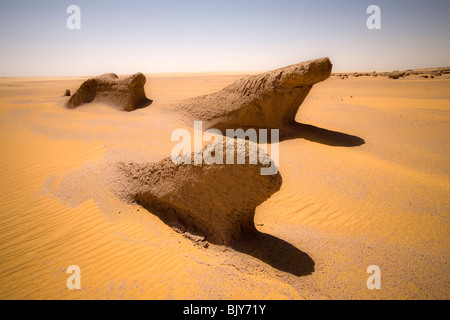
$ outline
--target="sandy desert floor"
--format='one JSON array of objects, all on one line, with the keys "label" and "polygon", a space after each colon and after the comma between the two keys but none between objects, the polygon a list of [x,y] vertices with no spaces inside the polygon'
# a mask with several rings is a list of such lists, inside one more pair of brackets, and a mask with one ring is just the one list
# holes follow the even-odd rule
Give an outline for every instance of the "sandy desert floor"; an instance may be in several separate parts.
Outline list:
[{"label": "sandy desert floor", "polygon": [[[233,249],[216,245],[205,248],[197,246],[139,206],[123,203],[98,181],[80,173],[95,169],[97,164],[112,165],[119,159],[140,157],[153,161],[167,157],[175,143],[170,141],[171,130],[185,125],[164,112],[164,104],[217,91],[240,78],[243,74],[193,74],[147,75],[146,94],[155,101],[148,107],[127,113],[102,104],[88,104],[73,110],[63,108],[65,89],[76,90],[85,78],[0,78],[0,299],[446,299],[450,298],[449,256],[450,240],[450,74],[428,80],[415,76],[394,80],[385,77],[331,78],[314,86],[297,115],[298,131],[280,142],[280,172],[283,178],[282,189],[257,208],[255,222],[260,233],[258,237]],[[381,268],[381,290],[368,290],[366,268],[375,264]],[[81,269],[81,290],[68,290],[66,268],[77,264]],[[71,188],[71,192],[61,189],[62,182]]]}]

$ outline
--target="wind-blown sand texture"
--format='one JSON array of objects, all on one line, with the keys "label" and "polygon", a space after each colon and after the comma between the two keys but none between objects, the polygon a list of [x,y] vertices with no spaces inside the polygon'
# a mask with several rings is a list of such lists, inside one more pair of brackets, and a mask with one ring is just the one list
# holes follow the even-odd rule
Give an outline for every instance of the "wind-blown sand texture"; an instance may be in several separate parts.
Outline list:
[{"label": "wind-blown sand texture", "polygon": [[[163,106],[219,91],[244,76],[214,73],[210,74],[148,75],[144,90],[153,101],[151,106],[131,112],[122,112],[96,101],[84,107],[68,110],[63,106],[69,98],[60,96],[67,88],[73,93],[87,78],[0,78],[0,164],[1,168],[0,213],[0,299],[78,299],[122,299],[131,298],[154,299],[312,299],[382,299],[449,298],[449,228],[450,156],[448,152],[450,113],[450,75],[444,74],[433,79],[412,75],[394,80],[387,77],[332,77],[314,86],[296,115],[297,125],[281,140],[279,169],[283,180],[280,190],[256,208],[255,225],[258,232],[252,240],[229,247],[213,244],[206,247],[176,231],[141,206],[123,201],[103,182],[115,176],[109,172],[118,163],[156,163],[169,156],[174,143],[169,140],[173,129],[183,127],[192,130],[183,120],[165,112]],[[375,264],[381,268],[381,290],[370,290],[366,288],[367,266]],[[66,288],[67,267],[74,264],[81,267],[81,290],[70,290]]]}]

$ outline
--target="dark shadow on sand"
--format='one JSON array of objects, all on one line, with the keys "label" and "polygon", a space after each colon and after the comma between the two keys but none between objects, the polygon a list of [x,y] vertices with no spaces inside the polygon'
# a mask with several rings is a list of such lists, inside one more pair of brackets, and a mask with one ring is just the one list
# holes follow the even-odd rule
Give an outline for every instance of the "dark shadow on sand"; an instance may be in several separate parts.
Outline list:
[{"label": "dark shadow on sand", "polygon": [[294,246],[285,241],[271,235],[259,232],[258,231],[255,235],[244,239],[232,245],[232,248],[237,251],[254,257],[280,271],[286,272],[298,277],[313,274],[315,264],[311,257],[306,253],[298,249]]},{"label": "dark shadow on sand", "polygon": [[365,144],[365,140],[357,136],[347,134],[339,132],[329,130],[321,128],[312,125],[297,123],[293,123],[284,129],[280,136],[280,141],[299,138],[305,139],[310,141],[319,143],[331,146],[348,147],[352,147],[359,146]]},{"label": "dark shadow on sand", "polygon": [[132,113],[132,111],[145,108],[149,106],[153,103],[153,100],[150,99],[146,99],[148,100],[144,101],[135,107],[135,109],[131,111]]},{"label": "dark shadow on sand", "polygon": [[[289,243],[272,235],[260,232],[255,230],[256,232],[232,243],[230,247],[238,252],[252,256],[280,271],[286,272],[298,277],[313,274],[315,264],[310,256]],[[173,228],[173,223],[176,219],[174,215],[163,209],[159,205],[153,206],[144,205],[137,199],[137,203],[150,212],[155,215],[164,223]],[[202,237],[198,232],[188,229],[189,233],[195,235]],[[211,242],[213,245],[218,243]]]}]

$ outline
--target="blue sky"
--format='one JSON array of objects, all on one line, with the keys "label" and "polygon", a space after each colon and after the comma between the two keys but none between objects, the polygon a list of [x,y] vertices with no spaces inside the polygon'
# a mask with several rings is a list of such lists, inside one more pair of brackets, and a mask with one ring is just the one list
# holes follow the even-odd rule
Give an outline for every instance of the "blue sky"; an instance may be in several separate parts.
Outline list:
[{"label": "blue sky", "polygon": [[[0,76],[48,76],[93,75],[109,72],[128,74],[141,71],[145,73],[223,71],[263,71],[327,55],[333,62],[335,71],[368,70],[385,70],[443,66],[450,66],[450,0],[419,1],[415,0],[357,0],[349,1],[325,0],[303,1],[274,0],[178,1],[111,0],[107,1],[85,0],[0,0]],[[366,28],[367,6],[375,4],[381,8],[381,30],[370,30]],[[81,30],[70,30],[66,27],[67,7],[74,4],[81,8]]]}]

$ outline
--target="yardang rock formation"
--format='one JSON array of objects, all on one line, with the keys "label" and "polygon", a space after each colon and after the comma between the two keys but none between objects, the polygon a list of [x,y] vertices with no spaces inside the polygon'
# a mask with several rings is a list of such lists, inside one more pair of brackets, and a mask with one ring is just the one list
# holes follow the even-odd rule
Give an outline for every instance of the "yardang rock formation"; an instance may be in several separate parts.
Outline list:
[{"label": "yardang rock formation", "polygon": [[[170,157],[156,163],[119,163],[117,177],[112,182],[115,186],[115,194],[129,202],[136,202],[157,216],[168,225],[182,232],[186,231],[204,237],[211,243],[231,245],[240,239],[255,233],[254,216],[256,207],[280,189],[282,180],[279,173],[272,175],[261,175],[260,167],[270,167],[272,161],[262,149],[256,148],[253,142],[246,141],[245,150],[245,164],[206,164],[203,160],[202,164],[194,164],[194,153],[191,154],[192,164],[175,164]],[[256,151],[260,155],[256,164],[249,164],[249,156]],[[226,144],[235,143],[236,139],[226,138],[222,144],[224,155],[226,151]],[[215,146],[222,147],[214,142],[204,147],[218,150]],[[236,161],[239,149],[235,146],[234,151]]]},{"label": "yardang rock formation", "polygon": [[75,108],[85,103],[89,103],[94,101],[106,103],[114,105],[125,111],[132,111],[136,109],[148,106],[152,101],[145,96],[144,86],[146,82],[146,78],[142,73],[138,73],[126,78],[120,79],[115,73],[109,73],[86,80],[73,95],[66,104],[66,107],[71,108]]},{"label": "yardang rock formation", "polygon": [[314,84],[326,79],[331,75],[332,64],[328,58],[322,58],[289,66],[239,80],[216,93],[187,100],[172,107],[175,111],[180,113],[191,122],[195,120],[202,120],[205,129],[214,128],[221,130],[243,128],[276,128],[280,129],[295,122],[295,116],[299,107],[304,100]]}]

